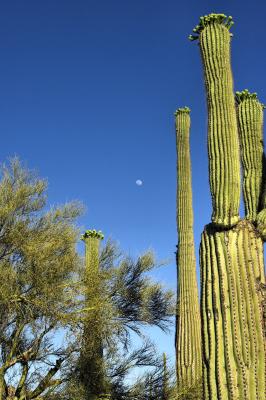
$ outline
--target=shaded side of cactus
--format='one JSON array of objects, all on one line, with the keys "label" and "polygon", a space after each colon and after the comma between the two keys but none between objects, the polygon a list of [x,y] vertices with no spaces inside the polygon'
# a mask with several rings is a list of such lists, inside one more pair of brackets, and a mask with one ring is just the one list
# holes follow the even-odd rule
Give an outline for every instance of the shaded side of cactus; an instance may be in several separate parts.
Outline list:
[{"label": "shaded side of cactus", "polygon": [[263,182],[263,111],[264,105],[258,101],[257,93],[251,93],[247,90],[240,92],[236,92],[237,113],[241,151],[241,158],[243,169],[243,189],[246,218],[254,222],[256,221],[257,215],[260,210],[261,194]]},{"label": "shaded side of cactus", "polygon": [[200,318],[196,270],[196,263],[194,246],[193,223],[192,193],[191,174],[190,147],[189,143],[190,129],[190,110],[186,107],[177,110],[176,114],[176,135],[177,157],[177,225],[178,235],[177,258],[178,285],[177,306],[176,331],[176,359],[177,385],[180,389],[184,387],[192,387],[201,380],[202,372],[201,342],[200,331]]},{"label": "shaded side of cactus", "polygon": [[233,22],[231,17],[227,18],[224,14],[211,14],[200,19],[200,23],[194,30],[195,33],[194,38],[198,38],[203,62],[205,77],[205,84],[207,97],[208,113],[208,138],[209,172],[210,187],[212,198],[213,211],[212,216],[212,222],[222,227],[231,227],[239,221],[240,187],[239,140],[238,139],[237,124],[230,57],[230,34],[229,30]]},{"label": "shaded side of cactus", "polygon": [[260,272],[264,270],[263,249],[263,243],[252,223],[244,219],[236,225],[233,229],[225,231],[218,231],[210,225],[203,231],[200,253],[202,278],[201,299],[204,338],[203,357],[204,361],[205,399],[247,399],[261,400],[265,399],[265,367],[264,336],[262,320],[262,312],[263,296],[260,288],[262,277]]},{"label": "shaded side of cactus", "polygon": [[99,246],[100,242],[103,238],[103,234],[94,230],[87,230],[81,238],[85,243],[85,275],[84,279],[85,287],[85,309],[83,337],[79,366],[79,371],[81,382],[85,389],[86,395],[88,400],[97,400],[100,398],[108,398],[107,394],[108,392],[104,364],[102,338],[102,319],[101,312],[102,308],[101,289],[101,280],[99,270]]}]

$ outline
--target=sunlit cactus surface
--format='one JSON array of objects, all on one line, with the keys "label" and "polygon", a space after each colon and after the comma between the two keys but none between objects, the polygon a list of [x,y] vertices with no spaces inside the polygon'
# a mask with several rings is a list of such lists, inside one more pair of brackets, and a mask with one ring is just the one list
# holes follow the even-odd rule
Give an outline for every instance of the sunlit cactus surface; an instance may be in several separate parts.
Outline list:
[{"label": "sunlit cactus surface", "polygon": [[176,357],[177,385],[180,390],[185,387],[192,388],[201,384],[202,373],[201,368],[202,361],[201,352],[200,318],[196,270],[196,264],[194,244],[193,223],[192,191],[191,172],[190,149],[189,139],[190,135],[190,111],[188,107],[184,107],[177,110],[175,114],[176,132],[177,164],[177,223],[178,235],[177,258],[178,287],[177,302],[176,335]]},{"label": "sunlit cactus surface", "polygon": [[[245,90],[234,95],[230,56],[230,50],[232,18],[221,14],[213,14],[201,18],[190,39],[198,40],[204,69],[208,112],[208,137],[209,179],[212,198],[212,222],[206,226],[202,235],[200,250],[201,278],[201,310],[203,345],[203,367],[204,399],[215,400],[266,400],[265,386],[266,359],[265,348],[265,336],[263,318],[265,283],[263,244],[263,227],[265,235],[265,192],[262,185],[265,179],[262,135],[263,113],[263,106],[258,100],[256,95]],[[241,221],[239,214],[241,183],[240,169],[240,146],[243,175],[243,188],[245,207],[245,218]]]}]

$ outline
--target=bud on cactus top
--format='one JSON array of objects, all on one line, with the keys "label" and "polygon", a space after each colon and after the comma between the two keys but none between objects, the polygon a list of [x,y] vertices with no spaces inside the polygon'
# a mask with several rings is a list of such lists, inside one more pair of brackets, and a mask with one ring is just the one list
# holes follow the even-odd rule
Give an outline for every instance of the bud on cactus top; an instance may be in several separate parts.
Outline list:
[{"label": "bud on cactus top", "polygon": [[92,230],[86,230],[84,234],[81,236],[81,240],[83,240],[83,241],[88,238],[90,237],[92,238],[96,238],[101,240],[104,239],[104,235],[103,235],[102,231],[98,231],[98,232],[94,229]]},{"label": "bud on cactus top", "polygon": [[176,116],[181,113],[186,113],[190,114],[191,111],[189,107],[182,107],[184,108],[179,108],[175,111],[174,115]]},{"label": "bud on cactus top", "polygon": [[259,100],[256,92],[252,93],[247,89],[246,89],[241,92],[237,91],[235,95],[235,97],[237,104],[239,104],[244,101],[249,100],[257,100],[261,105],[264,110],[266,108],[264,104],[259,102]]},{"label": "bud on cactus top", "polygon": [[190,35],[189,38],[192,41],[197,40],[200,34],[204,29],[207,26],[211,24],[223,24],[229,30],[234,23],[232,19],[232,16],[228,16],[228,17],[224,14],[215,14],[214,13],[200,17],[200,21],[198,25],[193,29],[193,35]]}]

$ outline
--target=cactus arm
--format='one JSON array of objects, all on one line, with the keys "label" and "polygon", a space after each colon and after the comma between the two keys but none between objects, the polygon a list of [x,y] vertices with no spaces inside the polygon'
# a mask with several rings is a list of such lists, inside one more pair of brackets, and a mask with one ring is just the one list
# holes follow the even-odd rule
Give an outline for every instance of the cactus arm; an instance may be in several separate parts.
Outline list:
[{"label": "cactus arm", "polygon": [[257,221],[257,228],[260,234],[264,241],[265,243],[266,239],[266,208],[261,211],[260,212],[257,216],[256,223]]},{"label": "cactus arm", "polygon": [[208,109],[208,142],[209,164],[209,177],[213,208],[212,219],[213,223],[223,227],[231,227],[239,221],[240,187],[239,141],[238,139],[237,124],[233,88],[233,84],[230,60],[230,37],[229,26],[231,26],[231,16],[229,19],[223,14],[213,14],[202,18],[199,25],[195,28],[197,33],[201,52],[204,69]]},{"label": "cactus arm", "polygon": [[262,186],[263,172],[263,110],[264,106],[257,98],[257,94],[245,90],[241,92],[236,92],[237,113],[241,151],[241,157],[243,168],[243,191],[246,214],[246,218],[254,222],[256,220],[257,214],[260,208],[261,190]]},{"label": "cactus arm", "polygon": [[179,388],[191,388],[196,385],[199,385],[202,378],[201,357],[200,316],[199,309],[197,284],[196,277],[196,265],[194,245],[192,197],[191,168],[189,139],[190,131],[190,111],[188,107],[178,109],[175,114],[177,155],[177,175],[178,179],[177,192],[177,218],[178,240],[177,262],[178,282],[177,312],[176,327],[176,353],[177,379]]}]

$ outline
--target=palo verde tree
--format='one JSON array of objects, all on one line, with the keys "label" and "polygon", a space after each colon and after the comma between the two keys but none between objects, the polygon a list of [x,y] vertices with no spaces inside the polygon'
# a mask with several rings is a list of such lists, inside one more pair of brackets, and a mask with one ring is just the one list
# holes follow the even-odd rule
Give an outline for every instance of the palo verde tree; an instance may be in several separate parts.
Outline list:
[{"label": "palo verde tree", "polygon": [[45,211],[46,195],[45,197],[46,183],[22,166],[15,158],[8,166],[3,166],[1,170],[0,193],[0,278],[1,282],[0,297],[0,399],[28,400],[35,399],[47,399],[54,390],[66,379],[67,373],[66,366],[75,352],[74,342],[66,334],[62,343],[53,339],[56,334],[76,327],[73,316],[78,307],[75,301],[76,292],[75,282],[80,263],[75,248],[78,232],[74,224],[76,217],[81,213],[81,208],[78,204],[72,203]]},{"label": "palo verde tree", "polygon": [[[239,211],[241,182],[240,171],[239,139],[230,58],[230,50],[232,18],[221,14],[211,14],[201,18],[190,39],[194,40],[198,39],[204,68],[208,110],[208,136],[209,176],[213,210],[212,223],[206,226],[202,235],[200,252],[201,274],[201,311],[203,330],[204,399],[219,400],[251,399],[258,400],[265,400],[265,372],[266,360],[262,316],[262,307],[263,297],[260,289],[265,281],[263,262],[263,241],[253,221],[259,197],[257,179],[261,172],[261,167],[256,166],[256,171],[251,171],[261,150],[259,146],[254,153],[251,143],[256,135],[253,130],[258,128],[261,122],[255,122],[254,116],[248,121],[254,109],[250,108],[250,114],[243,117],[242,112],[247,105],[241,99],[239,108],[240,130],[243,151],[244,185],[244,196],[247,218],[240,220]],[[262,114],[261,106],[253,104],[258,112],[257,117]],[[248,165],[245,160],[248,155],[249,159]]]},{"label": "palo verde tree", "polygon": [[201,385],[202,369],[200,315],[197,284],[193,226],[192,187],[191,168],[189,139],[190,135],[190,111],[188,107],[177,109],[175,114],[176,118],[177,175],[177,227],[178,231],[177,262],[178,287],[177,300],[176,333],[176,358],[177,390],[183,391],[184,387],[193,389]]}]

